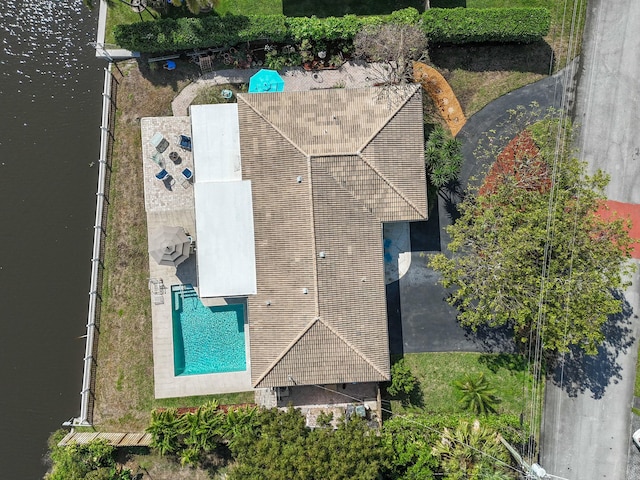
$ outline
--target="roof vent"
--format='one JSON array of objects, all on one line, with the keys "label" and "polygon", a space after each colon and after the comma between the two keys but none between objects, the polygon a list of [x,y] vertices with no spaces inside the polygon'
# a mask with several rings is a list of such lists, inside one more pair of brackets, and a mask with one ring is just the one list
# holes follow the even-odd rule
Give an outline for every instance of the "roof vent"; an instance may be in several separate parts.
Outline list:
[{"label": "roof vent", "polygon": [[271,301],[269,300],[266,301],[266,306],[270,306],[271,305]]},{"label": "roof vent", "polygon": [[296,180],[298,184],[299,183],[302,183],[302,176],[297,176]]},{"label": "roof vent", "polygon": [[321,258],[325,258],[326,256],[325,252],[324,251],[320,251],[318,255]]},{"label": "roof vent", "polygon": [[302,291],[303,294],[308,294],[308,288],[303,288]]}]

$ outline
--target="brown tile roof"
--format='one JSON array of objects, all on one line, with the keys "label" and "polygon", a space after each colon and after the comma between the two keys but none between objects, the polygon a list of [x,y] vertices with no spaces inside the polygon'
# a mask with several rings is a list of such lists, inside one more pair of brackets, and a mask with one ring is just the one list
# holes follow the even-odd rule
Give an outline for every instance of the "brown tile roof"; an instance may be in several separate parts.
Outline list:
[{"label": "brown tile roof", "polygon": [[390,375],[381,222],[425,219],[426,215],[426,183],[423,156],[422,112],[420,90],[414,86],[409,86],[392,102],[380,95],[380,89],[335,89],[267,94],[243,94],[238,96],[243,178],[252,180],[254,221],[256,245],[257,295],[249,298],[252,382],[257,387],[378,381],[387,380]]}]

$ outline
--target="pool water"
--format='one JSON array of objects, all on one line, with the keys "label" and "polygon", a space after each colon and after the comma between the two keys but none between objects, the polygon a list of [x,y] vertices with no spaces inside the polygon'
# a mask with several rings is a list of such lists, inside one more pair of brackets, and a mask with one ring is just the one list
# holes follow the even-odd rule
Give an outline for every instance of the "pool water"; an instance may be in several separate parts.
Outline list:
[{"label": "pool water", "polygon": [[244,304],[239,304],[211,307],[204,306],[192,287],[174,287],[172,289],[174,357],[174,375],[179,376],[242,371],[246,370],[246,352],[244,322]]}]

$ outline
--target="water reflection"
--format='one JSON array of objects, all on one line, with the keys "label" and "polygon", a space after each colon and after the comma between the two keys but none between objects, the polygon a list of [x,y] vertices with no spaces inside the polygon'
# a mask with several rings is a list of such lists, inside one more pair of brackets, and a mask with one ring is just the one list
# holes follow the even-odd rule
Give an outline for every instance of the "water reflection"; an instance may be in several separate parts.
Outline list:
[{"label": "water reflection", "polygon": [[0,112],[0,227],[2,231],[0,254],[0,396],[0,470],[2,478],[39,479],[46,469],[42,461],[48,434],[65,420],[78,414],[84,346],[81,338],[86,321],[87,299],[97,170],[89,165],[97,159],[98,151],[103,62],[96,59],[88,43],[94,40],[98,13],[88,11],[81,1],[6,0],[0,3],[0,35],[3,53],[0,57]]}]

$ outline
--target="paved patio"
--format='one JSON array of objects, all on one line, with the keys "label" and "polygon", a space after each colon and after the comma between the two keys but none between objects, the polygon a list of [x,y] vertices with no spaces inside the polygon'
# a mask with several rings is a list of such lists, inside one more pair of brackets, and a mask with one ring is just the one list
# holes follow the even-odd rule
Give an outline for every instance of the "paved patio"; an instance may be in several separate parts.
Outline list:
[{"label": "paved patio", "polygon": [[[385,75],[380,65],[357,61],[349,61],[336,70],[306,71],[300,67],[286,67],[280,73],[285,83],[285,91],[301,91],[332,88],[354,88],[369,87],[384,79]],[[172,102],[172,111],[175,116],[188,116],[188,107],[195,98],[200,88],[210,85],[249,83],[250,77],[259,71],[259,69],[231,69],[211,72],[203,75],[183,89],[180,93]]]},{"label": "paved patio", "polygon": [[[180,226],[197,242],[195,226],[194,191],[192,183],[181,183],[181,171],[188,167],[197,179],[191,152],[182,149],[176,144],[180,134],[191,135],[190,117],[158,117],[141,119],[142,139],[142,161],[144,177],[144,194],[149,239],[163,226]],[[195,255],[191,255],[189,259],[176,267],[159,265],[153,258],[149,257],[149,278],[164,285],[163,293],[154,296],[150,291],[153,334],[154,384],[156,398],[178,397],[246,391],[251,391],[250,371],[199,375],[174,376],[174,367],[171,285],[191,284],[198,289]],[[165,168],[174,179],[176,183],[162,182],[154,177],[161,167],[151,160],[155,149],[149,141],[156,132],[160,132],[170,144],[163,154]],[[245,317],[245,336],[247,365],[249,365],[249,346],[248,321]],[[238,301],[220,298],[207,302],[208,306],[221,305]],[[175,163],[168,158],[171,151],[179,152],[180,160]]]}]

